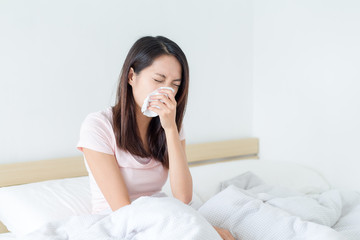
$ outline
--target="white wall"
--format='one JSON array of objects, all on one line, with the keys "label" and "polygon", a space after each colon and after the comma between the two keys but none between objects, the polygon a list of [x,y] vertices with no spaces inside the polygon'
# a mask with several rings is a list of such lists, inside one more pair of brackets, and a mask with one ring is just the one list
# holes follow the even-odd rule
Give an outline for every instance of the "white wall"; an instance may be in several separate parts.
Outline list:
[{"label": "white wall", "polygon": [[351,188],[360,190],[360,177],[358,173],[360,168],[360,156],[359,152],[360,142],[360,31],[360,2],[355,0],[331,1],[310,0],[298,1],[279,0],[275,1],[254,0],[254,124],[254,135],[260,137],[261,153],[261,159],[273,159],[296,162],[319,169],[335,187]]},{"label": "white wall", "polygon": [[250,0],[240,1],[233,0],[217,1],[169,1],[165,0],[153,1],[144,0],[136,1],[64,0],[66,1],[24,0],[1,0],[0,5],[0,115],[0,163],[7,163],[77,155],[81,154],[75,148],[77,141],[81,122],[88,113],[100,110],[114,103],[118,76],[123,62],[128,50],[137,39],[145,35],[164,35],[177,42],[187,55],[190,66],[191,76],[189,102],[185,118],[187,143],[247,137],[252,135],[252,5]]},{"label": "white wall", "polygon": [[355,0],[333,1],[318,0],[288,1],[284,0],[268,1],[262,0],[188,1],[102,1],[98,0],[82,1],[18,1],[2,0],[0,4],[0,108],[0,163],[6,163],[78,155],[75,148],[81,122],[88,113],[102,109],[114,103],[118,75],[125,56],[134,41],[144,35],[164,35],[176,41],[187,55],[190,64],[191,76],[189,103],[185,119],[187,139],[189,143],[255,136],[260,138],[260,158],[295,162],[319,169],[336,187],[359,188],[359,170],[360,120],[359,68],[360,64],[360,3]]}]

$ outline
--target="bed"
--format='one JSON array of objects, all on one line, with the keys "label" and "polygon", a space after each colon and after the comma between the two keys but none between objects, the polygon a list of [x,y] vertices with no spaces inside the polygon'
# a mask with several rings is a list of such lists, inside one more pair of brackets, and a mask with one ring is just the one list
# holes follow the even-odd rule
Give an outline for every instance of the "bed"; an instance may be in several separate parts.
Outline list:
[{"label": "bed", "polygon": [[[341,192],[333,189],[320,173],[315,170],[300,165],[275,161],[259,160],[259,140],[255,138],[245,138],[226,141],[187,145],[187,156],[194,184],[193,200],[188,208],[182,209],[182,217],[177,217],[176,222],[183,218],[185,222],[175,224],[184,226],[178,234],[185,232],[200,236],[185,239],[216,239],[207,224],[215,225],[232,230],[233,235],[243,239],[291,239],[286,234],[293,234],[296,223],[298,238],[302,233],[303,239],[360,239],[360,198],[357,192]],[[76,157],[0,165],[0,222],[0,240],[16,239],[16,235],[30,239],[29,234],[43,224],[50,221],[62,222],[62,228],[55,224],[41,228],[58,230],[71,226],[88,221],[88,226],[93,226],[100,222],[107,222],[102,218],[81,218],[89,215],[91,207],[87,173],[81,156]],[[178,215],[180,206],[168,198],[157,198],[163,201],[158,207],[159,201],[151,202],[154,198],[150,197],[135,201],[137,209],[124,209],[123,215],[128,211],[136,218],[138,209],[142,209],[141,216],[136,222],[144,221],[147,209],[145,204],[154,204],[153,209],[160,211],[166,206],[170,206],[165,214]],[[79,237],[78,239],[99,239],[101,236],[93,237],[97,234],[87,229],[87,233],[93,235]],[[166,227],[171,228],[170,220],[161,226],[152,226],[153,229],[159,228],[162,233]],[[164,186],[163,191],[167,196],[171,196],[169,181]],[[290,229],[276,237],[270,234],[265,235],[261,232],[277,234],[285,229]],[[67,225],[63,223],[70,216],[77,216]],[[176,231],[172,230],[171,239],[181,239],[185,236],[175,238]],[[38,240],[46,234],[35,231],[39,235],[34,235]],[[117,219],[121,224],[120,216],[114,216],[109,223]],[[277,216],[276,226],[269,226]],[[194,230],[187,222],[199,227]],[[257,226],[250,231],[248,226]],[[243,215],[234,217],[235,212]],[[154,212],[149,212],[150,219]],[[302,207],[310,207],[310,211]],[[8,232],[5,224],[12,232]],[[146,239],[135,237],[131,239]],[[173,216],[167,216],[167,220]],[[167,239],[167,237],[157,239]]]}]

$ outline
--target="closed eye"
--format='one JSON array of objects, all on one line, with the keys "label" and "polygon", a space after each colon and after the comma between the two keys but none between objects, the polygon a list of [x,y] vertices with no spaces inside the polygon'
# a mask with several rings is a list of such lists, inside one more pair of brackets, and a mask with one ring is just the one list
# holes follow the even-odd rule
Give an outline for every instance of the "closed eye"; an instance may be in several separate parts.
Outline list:
[{"label": "closed eye", "polygon": [[[153,80],[160,83],[164,82],[164,80],[158,80],[154,78],[153,79]],[[174,84],[172,84],[176,87],[180,87],[180,85]]]}]

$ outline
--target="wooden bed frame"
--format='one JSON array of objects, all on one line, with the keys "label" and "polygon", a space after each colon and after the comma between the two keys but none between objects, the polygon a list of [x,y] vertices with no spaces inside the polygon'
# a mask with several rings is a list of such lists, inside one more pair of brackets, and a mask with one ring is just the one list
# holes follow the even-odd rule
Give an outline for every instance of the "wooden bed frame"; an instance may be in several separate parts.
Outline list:
[{"label": "wooden bed frame", "polygon": [[[73,157],[25,162],[9,164],[0,164],[0,187],[4,187],[30,183],[48,180],[67,178],[84,176],[88,175],[82,156]],[[243,139],[229,140],[225,141],[195,144],[188,144],[186,148],[187,159],[190,167],[200,165],[213,163],[221,161],[227,161],[243,159],[258,159],[259,145],[259,140],[256,138],[245,138]],[[0,221],[0,233],[9,232]]]}]

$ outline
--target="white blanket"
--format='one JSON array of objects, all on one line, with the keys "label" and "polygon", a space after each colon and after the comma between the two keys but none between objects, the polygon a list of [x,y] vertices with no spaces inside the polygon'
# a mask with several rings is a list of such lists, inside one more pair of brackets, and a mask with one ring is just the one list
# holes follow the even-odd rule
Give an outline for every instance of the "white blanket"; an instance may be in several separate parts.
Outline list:
[{"label": "white blanket", "polygon": [[176,239],[214,240],[221,239],[211,225],[229,229],[238,240],[265,240],[269,239],[284,240],[340,240],[344,239],[353,240],[360,240],[360,194],[355,192],[332,190],[317,194],[307,195],[279,187],[269,186],[253,174],[249,172],[222,184],[223,190],[204,203],[197,211],[173,198],[167,197],[142,197],[128,205],[108,215],[91,215],[72,217],[69,220],[49,223],[40,229],[21,238],[25,240],[43,240],[47,239],[62,240],[101,240],[130,239],[134,240],[143,239]]},{"label": "white blanket", "polygon": [[320,240],[324,239],[328,240],[347,239],[360,240],[360,194],[355,192],[348,192],[335,190],[331,190],[318,194],[306,195],[283,188],[272,186],[266,184],[252,173],[249,172],[229,181],[221,186],[225,189],[207,201],[199,210],[206,218],[209,222],[216,226],[229,229],[236,238],[244,240],[249,239],[269,239],[286,240],[297,239]]},{"label": "white blanket", "polygon": [[190,207],[173,198],[165,197],[160,198],[154,197],[141,197],[128,205],[108,215],[91,215],[72,217],[65,221],[53,222],[48,224],[36,231],[20,238],[23,240],[100,240],[128,240],[177,239],[202,239],[206,240],[210,239],[219,240],[221,239],[213,227],[197,211]]}]

